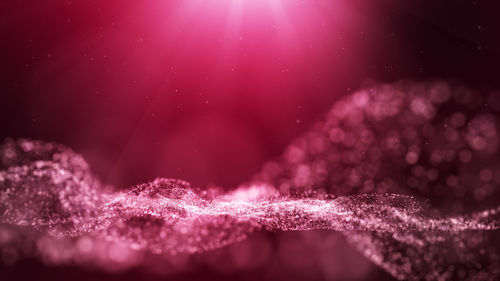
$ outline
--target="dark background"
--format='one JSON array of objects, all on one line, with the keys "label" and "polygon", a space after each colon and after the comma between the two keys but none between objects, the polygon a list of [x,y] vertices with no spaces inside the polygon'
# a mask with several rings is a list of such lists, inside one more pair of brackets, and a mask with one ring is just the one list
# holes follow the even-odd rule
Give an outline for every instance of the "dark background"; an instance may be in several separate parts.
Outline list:
[{"label": "dark background", "polygon": [[[500,23],[496,1],[412,1],[396,0],[350,1],[350,7],[358,13],[359,20],[355,26],[339,31],[342,39],[328,39],[337,42],[330,52],[316,58],[315,64],[304,63],[280,81],[284,86],[249,78],[260,70],[251,68],[251,61],[242,62],[242,67],[230,87],[214,87],[200,81],[209,70],[210,61],[197,60],[184,68],[175,63],[176,53],[167,54],[158,60],[151,49],[155,39],[149,32],[147,24],[129,24],[135,22],[129,11],[137,5],[136,1],[47,1],[3,0],[0,4],[0,139],[24,137],[59,142],[84,155],[97,175],[105,181],[123,188],[160,176],[182,178],[200,186],[214,184],[229,188],[249,179],[270,158],[279,156],[285,146],[324,114],[335,100],[355,90],[371,79],[383,82],[400,80],[451,79],[484,93],[500,89]],[[1,280],[27,279],[48,280],[130,280],[163,278],[140,270],[113,275],[73,268],[52,268],[30,260],[8,267],[0,266]],[[197,270],[172,277],[185,280],[205,278],[213,280],[266,279],[261,270],[222,276],[206,267]],[[385,280],[389,277],[379,269],[374,269],[374,278]],[[278,77],[271,66],[269,73]]]}]

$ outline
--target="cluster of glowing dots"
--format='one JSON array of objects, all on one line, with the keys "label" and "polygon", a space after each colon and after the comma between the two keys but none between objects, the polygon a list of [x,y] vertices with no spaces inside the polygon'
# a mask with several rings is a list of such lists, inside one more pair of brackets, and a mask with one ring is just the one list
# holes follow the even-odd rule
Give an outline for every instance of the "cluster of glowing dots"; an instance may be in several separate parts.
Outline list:
[{"label": "cluster of glowing dots", "polygon": [[[393,85],[379,85],[359,91],[337,102],[324,120],[290,145],[281,160],[268,163],[253,181],[226,193],[216,189],[198,189],[181,180],[159,179],[121,191],[112,191],[93,176],[87,163],[80,155],[61,145],[31,140],[8,140],[0,146],[0,256],[4,263],[12,263],[24,256],[35,256],[50,264],[75,264],[125,268],[138,265],[147,253],[159,255],[191,254],[216,249],[246,239],[249,234],[258,230],[279,231],[331,230],[345,234],[349,242],[369,259],[398,279],[456,279],[471,280],[492,279],[498,276],[500,269],[496,252],[490,248],[489,234],[500,227],[500,206],[465,214],[458,214],[465,208],[484,201],[486,197],[495,195],[494,184],[500,182],[500,171],[493,168],[499,142],[496,122],[492,114],[496,109],[484,109],[471,92],[461,88],[456,89],[445,83],[402,83]],[[431,202],[444,207],[438,212],[417,198],[431,194]],[[479,162],[492,163],[491,167],[478,166]]]}]

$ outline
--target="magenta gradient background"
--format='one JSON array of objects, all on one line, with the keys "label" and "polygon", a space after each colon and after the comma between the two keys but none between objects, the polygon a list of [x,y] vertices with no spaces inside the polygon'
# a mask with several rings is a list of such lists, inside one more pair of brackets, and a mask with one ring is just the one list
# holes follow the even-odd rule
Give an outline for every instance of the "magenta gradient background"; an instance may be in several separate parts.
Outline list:
[{"label": "magenta gradient background", "polygon": [[[500,88],[500,26],[495,5],[476,1],[330,0],[305,1],[289,0],[225,0],[65,1],[5,0],[0,3],[0,94],[0,137],[27,137],[63,143],[84,155],[98,175],[106,182],[123,188],[161,176],[185,179],[198,186],[218,185],[228,189],[250,179],[266,160],[280,155],[284,147],[295,137],[306,130],[327,111],[334,101],[360,87],[369,79],[388,82],[404,78],[416,80],[440,78],[457,80],[475,89],[486,91]],[[136,272],[111,277],[106,275],[67,268],[52,269],[28,261],[2,270],[6,276],[40,277],[49,280],[86,279],[101,280],[133,278],[145,273]],[[205,277],[220,280],[267,278],[254,272],[223,276],[208,272],[200,271],[176,276],[181,279]],[[375,268],[375,278],[387,279],[386,274]],[[269,9],[269,2],[281,4],[283,9]]]}]

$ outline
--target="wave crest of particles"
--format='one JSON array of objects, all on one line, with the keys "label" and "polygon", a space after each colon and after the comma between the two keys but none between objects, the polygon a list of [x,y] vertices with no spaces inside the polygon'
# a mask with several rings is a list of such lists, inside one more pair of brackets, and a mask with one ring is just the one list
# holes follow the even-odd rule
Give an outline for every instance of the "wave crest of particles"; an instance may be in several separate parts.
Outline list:
[{"label": "wave crest of particles", "polygon": [[[485,108],[470,91],[441,83],[380,85],[359,91],[337,102],[326,119],[288,147],[283,158],[268,163],[252,182],[226,193],[213,189],[203,190],[191,187],[186,181],[160,178],[124,191],[112,191],[93,176],[87,163],[80,155],[61,145],[23,139],[6,141],[0,148],[0,247],[3,262],[8,262],[19,256],[34,255],[51,264],[71,263],[126,267],[135,265],[144,252],[159,254],[196,253],[218,248],[245,239],[249,233],[258,230],[280,231],[325,229],[343,233],[351,243],[369,259],[398,279],[449,279],[482,280],[495,279],[500,273],[498,256],[489,244],[491,236],[500,226],[500,207],[492,207],[466,214],[458,214],[467,206],[474,208],[487,197],[495,195],[494,184],[500,180],[500,171],[494,169],[498,146],[498,128],[492,112],[500,108]],[[423,203],[421,199],[431,193],[431,204]],[[448,207],[437,210],[432,208],[434,202]],[[34,244],[35,250],[26,250],[26,244]]]}]

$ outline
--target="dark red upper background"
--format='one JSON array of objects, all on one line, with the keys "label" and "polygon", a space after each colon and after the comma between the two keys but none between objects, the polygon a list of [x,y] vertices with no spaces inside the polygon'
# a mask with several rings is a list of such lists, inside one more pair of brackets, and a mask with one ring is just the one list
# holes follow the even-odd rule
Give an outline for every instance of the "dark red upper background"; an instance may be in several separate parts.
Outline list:
[{"label": "dark red upper background", "polygon": [[185,1],[150,0],[146,1],[7,1],[0,3],[0,44],[1,137],[27,137],[61,142],[84,154],[94,169],[105,181],[124,187],[160,176],[184,178],[198,185],[216,184],[229,188],[249,179],[266,159],[278,155],[291,139],[304,131],[340,97],[358,88],[368,79],[391,81],[399,79],[454,78],[475,88],[499,89],[500,31],[495,8],[479,1],[346,1],[342,0],[318,1],[321,5],[297,5],[300,1],[283,1],[282,15],[275,16],[262,0],[242,8],[240,12],[230,11],[231,0],[206,0],[197,8]]}]

